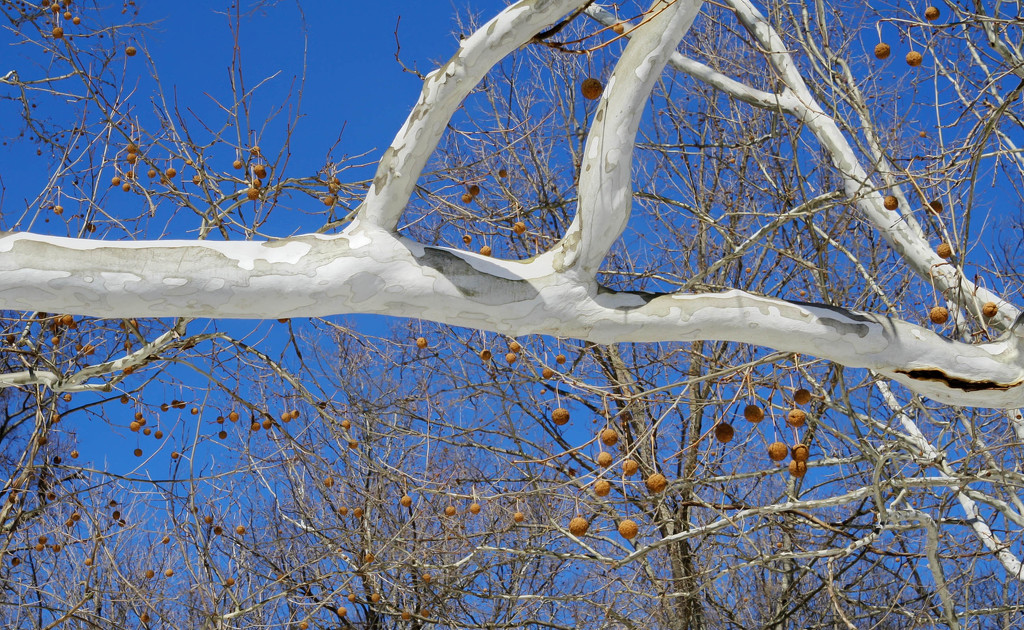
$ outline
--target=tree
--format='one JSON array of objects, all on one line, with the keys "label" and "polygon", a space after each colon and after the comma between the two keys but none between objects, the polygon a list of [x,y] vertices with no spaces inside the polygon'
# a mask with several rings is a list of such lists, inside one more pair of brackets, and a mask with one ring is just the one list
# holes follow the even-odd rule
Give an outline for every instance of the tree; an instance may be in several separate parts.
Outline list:
[{"label": "tree", "polygon": [[[253,143],[245,115],[229,114],[238,139],[230,143],[161,103],[156,131],[142,126],[118,95],[117,59],[137,54],[112,28],[106,42],[73,31],[72,3],[3,4],[14,34],[43,44],[57,72],[31,79],[10,71],[3,79],[28,131],[54,161],[52,182],[32,206],[77,236],[15,231],[0,236],[0,307],[33,314],[8,317],[6,343],[5,532],[11,621],[16,625],[163,623],[180,628],[305,622],[387,628],[402,621],[458,626],[845,627],[1018,622],[1024,506],[1017,491],[1024,378],[1020,310],[989,286],[1011,295],[1021,279],[1013,260],[1021,219],[984,212],[1020,191],[1019,122],[1012,107],[1024,87],[1017,17],[959,5],[879,12],[860,5],[771,5],[766,14],[745,0],[716,5],[685,1],[605,7],[583,0],[523,0],[481,25],[465,22],[457,54],[424,79],[422,94],[368,182],[341,183],[348,164],[328,160],[315,176],[286,174],[287,140],[275,159]],[[91,416],[172,442],[166,479],[119,475],[68,461],[73,419]],[[303,197],[319,198],[326,211],[316,232],[265,239],[263,225]],[[289,348],[276,357],[227,323],[203,327],[195,318],[285,319]],[[418,318],[395,342],[357,334],[328,317],[353,312]],[[193,212],[198,240],[148,240],[154,208],[167,205]],[[33,103],[77,95],[66,120],[36,117]],[[145,204],[142,213],[119,215],[107,182]],[[52,536],[74,550],[38,570]],[[889,57],[897,34],[907,43],[906,69]],[[136,409],[128,424],[108,416],[117,400]],[[187,419],[215,416],[212,436]],[[252,96],[238,80],[233,100],[244,107]],[[171,546],[147,558],[142,543]]]}]

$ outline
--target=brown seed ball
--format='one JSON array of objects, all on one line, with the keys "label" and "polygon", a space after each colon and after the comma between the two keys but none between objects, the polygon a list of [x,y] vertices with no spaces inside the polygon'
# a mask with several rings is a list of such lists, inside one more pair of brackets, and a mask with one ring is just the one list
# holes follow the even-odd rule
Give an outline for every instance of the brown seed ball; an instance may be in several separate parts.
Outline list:
[{"label": "brown seed ball", "polygon": [[463,203],[468,203],[472,202],[473,198],[472,194],[467,193],[463,193],[465,194],[462,194],[461,199]]},{"label": "brown seed ball", "polygon": [[944,324],[948,319],[948,311],[945,307],[937,306],[929,310],[929,318],[932,323],[939,325]]},{"label": "brown seed ball", "polygon": [[624,33],[625,29],[624,24],[620,22],[615,24],[611,26],[613,32],[620,35]]},{"label": "brown seed ball", "polygon": [[596,459],[597,462],[601,467],[606,468],[612,465],[613,461],[613,456],[607,452],[603,451],[599,453]]},{"label": "brown seed ball", "polygon": [[472,241],[472,236],[468,234],[464,235],[463,235],[462,239],[464,243],[464,244],[469,245]]},{"label": "brown seed ball", "polygon": [[246,189],[246,195],[248,200],[253,201],[258,200],[260,196],[260,192],[258,188],[250,187]]},{"label": "brown seed ball", "polygon": [[404,495],[400,500],[400,505],[408,509],[412,504],[412,498],[408,495]]},{"label": "brown seed ball", "polygon": [[517,360],[518,356],[515,352],[510,352],[505,355],[505,356],[507,363],[512,364]]},{"label": "brown seed ball", "polygon": [[469,505],[469,512],[475,515],[481,513],[481,507],[479,503],[474,502]]},{"label": "brown seed ball", "polygon": [[883,206],[888,210],[896,210],[899,205],[898,200],[895,196],[889,195],[884,198],[883,202]]},{"label": "brown seed ball", "polygon": [[929,207],[932,212],[936,214],[940,214],[943,211],[944,207],[941,201],[937,200],[934,200],[929,203]]},{"label": "brown seed ball", "polygon": [[131,190],[131,186],[128,182],[124,182],[121,187],[124,192],[128,192]]},{"label": "brown seed ball", "polygon": [[794,400],[797,404],[804,405],[808,404],[811,399],[811,393],[807,389],[801,388],[794,393]]},{"label": "brown seed ball", "polygon": [[377,593],[372,593],[370,597],[371,602],[374,603],[378,603],[380,600],[380,595]]},{"label": "brown seed ball", "polygon": [[720,423],[715,426],[715,436],[718,441],[722,443],[728,443],[734,438],[734,428],[729,423]]},{"label": "brown seed ball", "polygon": [[603,85],[597,78],[587,78],[582,82],[580,87],[582,95],[589,100],[594,100],[599,99],[603,91]]},{"label": "brown seed ball", "polygon": [[581,537],[587,533],[589,526],[588,522],[584,517],[577,516],[570,521],[569,526],[569,530],[574,536]]},{"label": "brown seed ball", "polygon": [[432,579],[432,575],[429,573],[425,573],[421,575],[421,580],[425,583],[429,584],[430,583]]},{"label": "brown seed ball", "polygon": [[410,621],[412,616],[411,612],[407,610],[403,610],[401,614],[401,618],[405,621]]},{"label": "brown seed ball", "polygon": [[508,345],[510,351],[518,353],[522,350],[521,344],[516,341],[511,341]]},{"label": "brown seed ball", "polygon": [[176,177],[177,173],[176,169],[172,167],[168,167],[165,171],[164,174],[167,178],[171,178]]},{"label": "brown seed ball", "polygon": [[625,519],[618,524],[618,530],[621,536],[627,540],[631,540],[637,536],[638,532],[638,526],[633,520]]},{"label": "brown seed ball", "polygon": [[171,578],[174,574],[174,571],[171,569],[167,569],[166,571],[165,569],[164,575],[169,578],[170,576]]},{"label": "brown seed ball", "polygon": [[809,448],[807,445],[800,443],[795,443],[790,450],[790,455],[793,460],[800,462],[806,462],[809,458]]},{"label": "brown seed ball", "polygon": [[933,21],[937,20],[940,16],[940,12],[938,8],[933,6],[930,6],[925,9],[924,16],[928,21]]},{"label": "brown seed ball", "polygon": [[982,313],[985,317],[990,318],[994,317],[998,312],[998,307],[996,303],[992,302],[986,302],[982,308]]},{"label": "brown seed ball", "polygon": [[490,361],[492,357],[491,351],[485,349],[479,352],[479,358],[483,361]]},{"label": "brown seed ball", "polygon": [[923,62],[923,57],[921,53],[916,51],[912,51],[907,53],[906,58],[906,62],[909,66],[914,67],[918,66]]},{"label": "brown seed ball", "polygon": [[807,470],[807,463],[802,461],[790,460],[788,467],[790,474],[794,477],[801,478],[806,474]]},{"label": "brown seed ball", "polygon": [[427,339],[423,337],[420,337],[416,339],[416,344],[419,349],[423,349],[427,348],[428,344]]},{"label": "brown seed ball", "polygon": [[764,411],[759,406],[750,404],[744,408],[744,418],[748,421],[754,423],[760,423],[764,418]]},{"label": "brown seed ball", "polygon": [[603,429],[600,434],[600,439],[602,443],[608,446],[614,446],[618,441],[618,435],[615,430],[610,428]]},{"label": "brown seed ball", "polygon": [[518,511],[514,513],[513,518],[514,522],[519,523],[521,523],[525,520],[525,516],[522,512]]},{"label": "brown seed ball", "polygon": [[549,379],[553,377],[555,373],[551,368],[545,367],[542,370],[541,375],[543,379]]},{"label": "brown seed ball", "polygon": [[118,176],[113,176],[111,180],[111,185],[113,186],[117,186],[121,185],[122,179]]},{"label": "brown seed ball", "polygon": [[505,178],[508,176],[508,172],[506,168],[503,168],[499,169],[497,174],[499,178]]},{"label": "brown seed ball", "polygon": [[323,197],[322,196],[321,200],[324,205],[329,207],[333,207],[337,202],[337,198],[333,195],[327,195]]},{"label": "brown seed ball", "polygon": [[565,364],[567,360],[566,356],[563,354],[558,354],[555,358],[556,363],[560,365]]},{"label": "brown seed ball", "polygon": [[785,443],[776,441],[770,444],[767,449],[768,454],[771,460],[776,462],[781,461],[786,458],[789,450]]},{"label": "brown seed ball", "polygon": [[445,508],[444,512],[446,516],[451,517],[456,515],[457,514],[457,510],[454,506],[450,505]]},{"label": "brown seed ball", "polygon": [[134,57],[137,53],[137,49],[133,46],[129,46],[125,48],[125,54],[130,57]]},{"label": "brown seed ball", "polygon": [[492,248],[487,245],[485,245],[480,248],[479,253],[484,256],[491,256],[492,252]]},{"label": "brown seed ball", "polygon": [[659,493],[665,490],[668,484],[667,479],[661,473],[654,473],[648,477],[645,483],[650,492],[655,493]]},{"label": "brown seed ball", "polygon": [[262,164],[259,164],[254,167],[253,171],[256,176],[261,179],[266,178],[267,174],[266,166]]},{"label": "brown seed ball", "polygon": [[244,163],[240,160],[235,160],[233,161],[232,166],[234,169],[239,170],[243,168],[244,167]]},{"label": "brown seed ball", "polygon": [[375,555],[372,553],[366,553],[364,556],[364,563],[369,564],[374,562],[375,560]]},{"label": "brown seed ball", "polygon": [[526,227],[525,223],[521,221],[517,221],[513,226],[513,232],[520,235],[526,232]]},{"label": "brown seed ball", "polygon": [[560,426],[564,425],[568,423],[570,418],[569,410],[562,408],[556,408],[552,413],[552,420],[555,424]]},{"label": "brown seed ball", "polygon": [[637,461],[632,459],[628,459],[623,461],[622,465],[624,476],[631,476],[638,471],[639,465]]},{"label": "brown seed ball", "polygon": [[225,587],[230,587],[234,586],[236,582],[234,578],[227,578],[224,583]]},{"label": "brown seed ball", "polygon": [[885,43],[880,43],[875,46],[874,50],[874,54],[876,58],[881,59],[885,59],[889,57],[891,52],[891,49],[889,45]]},{"label": "brown seed ball", "polygon": [[952,250],[951,246],[947,243],[943,242],[938,245],[936,249],[936,253],[940,258],[945,259],[950,259],[952,256]]},{"label": "brown seed ball", "polygon": [[143,450],[140,448],[136,448],[133,452],[136,457],[141,457],[143,454]]},{"label": "brown seed ball", "polygon": [[800,428],[806,423],[807,415],[803,410],[795,409],[791,409],[787,415],[787,422],[790,426]]},{"label": "brown seed ball", "polygon": [[606,480],[602,479],[595,482],[594,487],[594,494],[599,497],[603,497],[607,496],[610,492],[611,488],[611,484]]},{"label": "brown seed ball", "polygon": [[155,571],[151,569],[145,571],[145,576],[147,579],[151,579],[156,576],[155,575]]},{"label": "brown seed ball", "polygon": [[241,525],[238,525],[235,530],[237,535],[244,535],[246,531],[245,527]]}]

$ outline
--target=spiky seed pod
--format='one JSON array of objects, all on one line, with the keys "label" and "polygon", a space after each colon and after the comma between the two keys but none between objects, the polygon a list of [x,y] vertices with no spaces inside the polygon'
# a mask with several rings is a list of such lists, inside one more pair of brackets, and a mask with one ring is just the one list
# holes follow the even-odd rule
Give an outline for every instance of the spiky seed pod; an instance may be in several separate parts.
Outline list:
[{"label": "spiky seed pod", "polygon": [[909,66],[914,67],[921,65],[923,60],[923,56],[920,52],[916,51],[909,51],[906,56],[906,62]]},{"label": "spiky seed pod", "polygon": [[899,205],[897,198],[895,196],[889,195],[884,198],[883,202],[883,206],[888,210],[896,210]]},{"label": "spiky seed pod", "polygon": [[621,536],[627,540],[631,540],[637,536],[638,532],[638,527],[636,523],[629,519],[623,519],[618,525],[618,530]]},{"label": "spiky seed pod", "polygon": [[801,388],[794,393],[794,400],[797,404],[804,405],[808,404],[811,399],[811,393],[807,389]]},{"label": "spiky seed pod", "polygon": [[925,9],[924,16],[928,21],[933,21],[937,20],[940,16],[940,12],[938,8],[934,6],[930,6]]},{"label": "spiky seed pod", "polygon": [[556,408],[552,413],[552,420],[555,424],[560,426],[564,425],[568,423],[570,418],[569,410],[562,408]]},{"label": "spiky seed pod", "polygon": [[805,462],[809,459],[809,450],[808,446],[802,443],[795,443],[790,450],[790,456],[794,461]]},{"label": "spiky seed pod", "polygon": [[618,435],[615,430],[610,428],[603,429],[600,434],[600,439],[602,443],[608,446],[614,446],[618,441]]},{"label": "spiky seed pod", "polygon": [[715,426],[715,436],[718,441],[722,443],[728,443],[734,438],[734,428],[729,423],[720,423]]},{"label": "spiky seed pod", "polygon": [[627,459],[622,462],[623,474],[626,476],[631,476],[638,471],[639,465],[637,461],[631,459]]},{"label": "spiky seed pod", "polygon": [[986,302],[982,308],[982,313],[985,317],[990,318],[994,317],[998,312],[998,305],[994,302]]},{"label": "spiky seed pod", "polygon": [[875,46],[874,50],[874,54],[876,58],[881,59],[885,59],[889,57],[891,52],[891,49],[889,45],[885,43],[880,43]]},{"label": "spiky seed pod", "polygon": [[790,474],[794,477],[801,478],[806,474],[807,470],[807,466],[806,462],[791,460],[789,463],[788,467]]},{"label": "spiky seed pod", "polygon": [[613,461],[613,456],[607,452],[603,451],[599,453],[596,459],[597,462],[601,467],[606,468],[612,465]]},{"label": "spiky seed pod", "polygon": [[594,100],[599,99],[603,91],[603,85],[597,78],[587,78],[582,82],[580,87],[582,95],[589,100]]},{"label": "spiky seed pod", "polygon": [[607,496],[610,492],[611,488],[611,484],[606,480],[602,479],[595,482],[594,487],[594,494],[599,497],[603,497]]},{"label": "spiky seed pod", "polygon": [[939,325],[944,324],[948,319],[948,311],[945,307],[937,306],[929,310],[929,318],[932,323]]},{"label": "spiky seed pod", "polygon": [[945,259],[950,259],[953,253],[951,246],[947,243],[943,242],[938,245],[936,249],[936,253],[940,258]]},{"label": "spiky seed pod", "polygon": [[569,531],[575,536],[579,537],[583,536],[587,533],[589,526],[588,520],[580,516],[577,516],[570,521],[569,526]]},{"label": "spiky seed pod", "polygon": [[656,494],[665,490],[668,484],[667,479],[661,473],[654,473],[648,477],[645,483],[649,491]]},{"label": "spiky seed pod", "polygon": [[805,425],[807,417],[806,412],[798,409],[791,409],[787,415],[787,422],[790,426],[799,428]]},{"label": "spiky seed pod", "polygon": [[768,454],[771,460],[777,462],[781,461],[786,458],[789,450],[785,443],[776,441],[770,444],[767,449]]},{"label": "spiky seed pod", "polygon": [[748,421],[754,423],[760,423],[764,418],[764,411],[757,405],[749,404],[744,409],[744,418]]}]

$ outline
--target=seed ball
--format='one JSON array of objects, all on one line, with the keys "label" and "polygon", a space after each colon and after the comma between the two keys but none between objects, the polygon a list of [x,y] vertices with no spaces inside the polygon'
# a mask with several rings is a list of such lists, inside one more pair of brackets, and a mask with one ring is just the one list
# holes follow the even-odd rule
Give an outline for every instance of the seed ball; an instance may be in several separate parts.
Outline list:
[{"label": "seed ball", "polygon": [[923,62],[923,57],[921,53],[916,51],[912,51],[907,53],[906,58],[906,62],[909,66],[914,67],[918,66]]},{"label": "seed ball", "polygon": [[240,160],[235,160],[233,161],[232,166],[234,169],[239,170],[243,168],[244,167],[244,163]]},{"label": "seed ball", "polygon": [[522,523],[525,519],[525,515],[520,511],[516,511],[513,516],[513,520],[517,523]]},{"label": "seed ball", "polygon": [[627,540],[631,540],[637,536],[638,532],[638,526],[634,521],[627,519],[620,521],[618,526],[618,530],[621,536]]},{"label": "seed ball", "polygon": [[631,476],[638,471],[639,465],[637,461],[632,459],[628,459],[623,461],[622,465],[624,476]]},{"label": "seed ball", "polygon": [[470,513],[475,515],[480,513],[481,509],[481,507],[479,503],[473,502],[469,507],[469,511]]},{"label": "seed ball", "polygon": [[499,169],[497,174],[499,178],[505,178],[508,176],[508,172],[506,168],[503,168]]},{"label": "seed ball", "polygon": [[569,531],[575,536],[580,537],[586,534],[589,527],[588,521],[582,517],[578,516],[569,521]]},{"label": "seed ball", "polygon": [[541,375],[543,379],[549,379],[554,376],[554,372],[551,368],[545,367],[542,370]]},{"label": "seed ball", "polygon": [[611,26],[613,32],[620,35],[624,33],[625,29],[623,23],[619,22]]},{"label": "seed ball", "polygon": [[803,410],[795,409],[791,409],[787,415],[787,422],[790,426],[800,428],[806,423],[807,415]]},{"label": "seed ball", "polygon": [[668,484],[667,479],[661,473],[654,473],[648,477],[645,483],[649,491],[653,493],[660,493],[665,490]]},{"label": "seed ball", "polygon": [[986,302],[982,308],[982,313],[985,317],[990,318],[994,317],[998,312],[998,307],[996,303],[992,302]]},{"label": "seed ball", "polygon": [[143,450],[140,448],[136,448],[133,452],[136,457],[141,457],[143,454]]},{"label": "seed ball", "polygon": [[940,12],[938,8],[933,6],[930,6],[925,9],[924,16],[928,21],[934,21],[938,19],[940,15]]},{"label": "seed ball", "polygon": [[599,99],[603,91],[603,85],[597,78],[587,78],[580,84],[581,92],[584,97],[589,100],[594,100]]},{"label": "seed ball", "polygon": [[611,486],[607,480],[602,479],[595,482],[594,487],[594,494],[599,497],[603,497],[607,496],[610,492]]},{"label": "seed ball", "polygon": [[55,26],[52,30],[52,35],[54,39],[62,39],[64,36],[64,32],[63,28],[59,26]]},{"label": "seed ball", "polygon": [[777,462],[781,461],[786,458],[789,450],[785,443],[776,441],[770,444],[767,449],[768,454],[771,460]]},{"label": "seed ball", "polygon": [[802,478],[806,474],[807,470],[807,466],[806,462],[802,461],[790,460],[788,467],[790,473],[793,477]]},{"label": "seed ball", "polygon": [[416,344],[419,349],[423,349],[427,348],[428,344],[427,340],[423,337],[420,337],[416,339]]},{"label": "seed ball", "polygon": [[888,210],[896,210],[899,204],[897,199],[895,196],[889,195],[884,198],[883,202],[883,206]]},{"label": "seed ball", "polygon": [[137,53],[137,49],[133,46],[128,46],[125,50],[125,54],[130,57],[134,57]]},{"label": "seed ball", "polygon": [[473,198],[472,194],[467,193],[463,193],[465,194],[462,194],[461,199],[463,203],[468,203],[472,202]]},{"label": "seed ball", "polygon": [[556,408],[552,413],[552,421],[557,425],[561,426],[567,424],[569,421],[570,416],[568,410],[563,408]]},{"label": "seed ball", "polygon": [[880,43],[875,46],[874,50],[874,54],[876,58],[881,59],[885,59],[889,57],[891,52],[891,49],[889,45],[885,43]]},{"label": "seed ball", "polygon": [[450,505],[445,508],[444,512],[446,516],[451,517],[456,515],[457,514],[457,510],[454,506]]},{"label": "seed ball", "polygon": [[944,207],[941,201],[937,200],[934,200],[929,203],[929,207],[932,212],[936,214],[940,214],[943,211]]},{"label": "seed ball", "polygon": [[490,350],[485,349],[479,352],[479,358],[483,361],[490,361],[492,357],[492,354]]},{"label": "seed ball", "polygon": [[516,234],[520,235],[526,232],[526,227],[525,223],[521,221],[517,221],[513,226],[513,230]]},{"label": "seed ball", "polygon": [[124,192],[128,192],[131,190],[131,186],[129,183],[125,182],[126,183],[123,183],[121,187]]},{"label": "seed ball", "polygon": [[515,352],[510,352],[505,355],[505,356],[507,363],[512,364],[517,360],[518,356]]},{"label": "seed ball", "polygon": [[472,241],[472,236],[468,234],[464,235],[463,235],[462,239],[464,243],[464,244],[469,245]]},{"label": "seed ball", "polygon": [[734,428],[729,423],[720,423],[715,426],[715,436],[718,441],[722,443],[728,443],[734,438]]},{"label": "seed ball", "polygon": [[245,527],[241,525],[238,525],[235,530],[238,535],[244,535],[246,531]]},{"label": "seed ball", "polygon": [[510,351],[518,353],[522,350],[522,345],[515,341],[511,341],[508,346]]},{"label": "seed ball", "polygon": [[565,364],[567,360],[566,356],[563,354],[558,354],[555,358],[556,363],[560,365]]},{"label": "seed ball", "polygon": [[760,423],[764,418],[764,411],[759,406],[750,404],[744,408],[744,418],[748,421],[754,423]]},{"label": "seed ball", "polygon": [[256,176],[261,179],[266,178],[267,174],[266,166],[262,164],[259,164],[254,167],[253,171]]},{"label": "seed ball", "polygon": [[260,190],[254,187],[249,187],[246,191],[246,195],[248,200],[253,201],[258,200],[260,196]]},{"label": "seed ball", "polygon": [[323,197],[322,196],[321,200],[324,205],[329,207],[333,207],[337,202],[337,198],[333,195],[327,195]]},{"label": "seed ball", "polygon": [[600,439],[602,443],[608,446],[614,446],[618,441],[618,434],[614,429],[608,428],[601,431],[600,435]]},{"label": "seed ball", "polygon": [[809,458],[809,447],[802,443],[795,443],[790,450],[790,455],[793,460],[800,462],[806,462]]},{"label": "seed ball", "polygon": [[936,249],[936,253],[940,258],[945,259],[950,259],[952,256],[952,250],[951,246],[947,243],[943,242],[938,245]]},{"label": "seed ball", "polygon": [[479,253],[483,256],[487,256],[487,257],[491,256],[492,252],[492,248],[489,246],[485,245],[480,248]]},{"label": "seed ball", "polygon": [[601,467],[606,468],[610,466],[613,462],[613,456],[607,452],[603,451],[599,453],[596,459],[597,462]]},{"label": "seed ball", "polygon": [[794,400],[797,404],[804,405],[808,404],[811,399],[811,393],[807,389],[801,388],[794,393]]},{"label": "seed ball", "polygon": [[114,186],[118,186],[120,185],[122,180],[119,176],[113,176],[111,180],[111,185]]},{"label": "seed ball", "polygon": [[176,169],[172,167],[168,167],[165,171],[164,174],[167,178],[171,178],[176,177],[177,173]]},{"label": "seed ball", "polygon": [[935,306],[929,312],[929,318],[932,323],[939,325],[944,324],[948,319],[948,311],[945,307],[939,306]]},{"label": "seed ball", "polygon": [[375,555],[372,553],[366,553],[364,556],[364,563],[369,564],[374,562],[375,560]]},{"label": "seed ball", "polygon": [[412,504],[412,498],[408,495],[404,495],[400,500],[400,505],[406,508],[410,507]]}]

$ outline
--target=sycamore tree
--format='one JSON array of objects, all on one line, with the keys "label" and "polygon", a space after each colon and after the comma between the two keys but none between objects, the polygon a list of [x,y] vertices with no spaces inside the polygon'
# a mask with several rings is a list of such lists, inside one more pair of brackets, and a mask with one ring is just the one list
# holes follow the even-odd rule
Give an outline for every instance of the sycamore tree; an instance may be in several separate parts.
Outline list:
[{"label": "sycamore tree", "polygon": [[[867,3],[621,2],[522,0],[492,16],[463,16],[455,54],[423,78],[422,92],[368,180],[359,180],[358,160],[327,156],[315,172],[292,172],[290,134],[262,140],[251,75],[236,52],[221,110],[203,115],[175,103],[157,79],[151,95],[123,89],[138,64],[159,75],[140,28],[97,4],[0,1],[9,41],[32,49],[36,62],[0,70],[6,115],[51,174],[42,191],[4,181],[0,267],[3,349],[2,618],[13,627],[543,627],[1009,627],[1022,622],[1024,505],[1018,491],[1024,434],[1024,327],[1019,325],[1022,163],[1018,99],[1024,86],[1021,21],[1009,6],[968,3],[878,7]],[[130,466],[79,457],[83,433],[110,430],[138,460]],[[338,315],[402,316],[391,333],[368,332]],[[233,28],[241,30],[247,7],[226,6]]]}]

